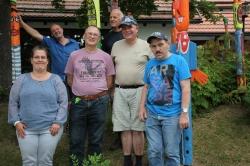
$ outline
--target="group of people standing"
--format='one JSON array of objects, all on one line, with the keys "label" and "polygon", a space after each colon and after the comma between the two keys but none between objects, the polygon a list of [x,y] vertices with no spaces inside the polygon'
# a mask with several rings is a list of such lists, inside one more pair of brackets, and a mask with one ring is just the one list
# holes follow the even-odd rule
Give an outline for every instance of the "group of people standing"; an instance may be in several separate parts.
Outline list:
[{"label": "group of people standing", "polygon": [[[101,34],[99,29],[93,25],[86,28],[83,37],[86,46],[80,49],[78,44],[75,40],[64,37],[63,29],[60,25],[54,24],[50,28],[52,37],[45,37],[21,20],[22,27],[32,36],[43,43],[47,47],[41,46],[33,47],[31,58],[32,72],[23,74],[16,80],[11,89],[9,103],[9,123],[15,126],[24,166],[43,165],[53,165],[53,157],[57,145],[63,133],[63,126],[67,120],[68,108],[68,101],[70,101],[69,114],[69,151],[80,164],[87,155],[102,154],[102,147],[106,116],[110,95],[113,96],[112,119],[114,132],[118,132],[121,140],[124,159],[123,166],[142,166],[142,158],[144,150],[144,131],[145,131],[148,143],[148,155],[149,165],[156,166],[180,166],[180,156],[179,147],[182,129],[187,128],[189,123],[188,114],[190,95],[190,74],[187,63],[181,56],[169,52],[168,37],[158,31],[150,35],[147,41],[138,38],[139,27],[137,22],[132,16],[124,16],[119,9],[113,9],[110,15],[111,30],[103,39],[103,51],[97,47]],[[49,62],[51,62],[51,74],[48,70]],[[72,92],[70,99],[66,96]],[[132,154],[136,155],[134,163]],[[67,93],[67,85],[71,91]],[[87,149],[84,148],[87,141],[88,143]],[[72,158],[69,165],[73,165]]]}]

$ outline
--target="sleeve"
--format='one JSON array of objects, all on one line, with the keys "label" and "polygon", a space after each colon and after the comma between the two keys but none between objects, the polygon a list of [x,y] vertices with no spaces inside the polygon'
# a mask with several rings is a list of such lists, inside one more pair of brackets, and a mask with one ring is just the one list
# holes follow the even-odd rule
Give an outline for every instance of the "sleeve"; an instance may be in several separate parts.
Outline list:
[{"label": "sleeve", "polygon": [[107,76],[114,75],[115,75],[115,71],[114,64],[111,57],[109,56],[111,55],[106,54],[106,58],[107,56],[106,61],[106,70],[107,68],[106,74]]},{"label": "sleeve", "polygon": [[73,42],[74,46],[74,50],[72,52],[80,49],[80,43],[73,39],[69,38],[70,41]]},{"label": "sleeve", "polygon": [[50,37],[48,36],[43,36],[42,44],[47,47],[50,45]]},{"label": "sleeve", "polygon": [[149,66],[150,62],[147,62],[145,68],[144,75],[144,79],[143,80],[145,84],[149,84]]},{"label": "sleeve", "polygon": [[188,65],[186,61],[183,57],[180,57],[179,66],[178,64],[179,76],[180,80],[182,80],[189,79],[191,76],[190,70]]},{"label": "sleeve", "polygon": [[146,50],[148,54],[148,59],[150,59],[154,58],[154,56],[148,44],[147,45]]},{"label": "sleeve", "polygon": [[71,54],[67,62],[65,69],[65,73],[68,74],[73,74],[73,69],[74,71],[73,64],[73,54]]},{"label": "sleeve", "polygon": [[56,75],[54,83],[55,85],[54,87],[56,88],[57,96],[57,102],[59,106],[56,118],[54,122],[52,123],[56,123],[61,125],[62,126],[67,120],[67,116],[68,100],[67,91],[65,85],[62,81],[59,76]]},{"label": "sleeve", "polygon": [[107,35],[105,36],[104,37],[101,41],[101,47],[103,51],[107,53],[108,52],[106,44],[106,39]]},{"label": "sleeve", "polygon": [[116,41],[113,45],[112,49],[111,50],[111,56],[114,60],[116,51],[117,46],[117,42]]},{"label": "sleeve", "polygon": [[18,78],[14,83],[11,88],[9,97],[8,112],[8,122],[9,124],[13,124],[17,121],[21,121],[20,117],[19,116],[20,97],[20,92],[23,80],[25,75],[21,74]]}]

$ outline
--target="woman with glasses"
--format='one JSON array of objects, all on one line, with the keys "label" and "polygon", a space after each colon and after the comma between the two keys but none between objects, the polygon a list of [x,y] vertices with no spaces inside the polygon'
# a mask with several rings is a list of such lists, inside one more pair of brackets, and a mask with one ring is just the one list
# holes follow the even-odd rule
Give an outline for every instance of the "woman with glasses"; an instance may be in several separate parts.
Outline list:
[{"label": "woman with glasses", "polygon": [[18,141],[22,157],[23,166],[34,165],[38,166],[45,165],[53,165],[53,156],[57,145],[63,133],[63,126],[67,119],[67,107],[68,105],[67,92],[64,84],[58,75],[48,72],[47,67],[48,69],[49,59],[48,50],[43,46],[37,46],[33,48],[31,58],[32,72],[20,75],[18,79],[14,83],[11,89],[9,99],[8,122],[15,126]]}]

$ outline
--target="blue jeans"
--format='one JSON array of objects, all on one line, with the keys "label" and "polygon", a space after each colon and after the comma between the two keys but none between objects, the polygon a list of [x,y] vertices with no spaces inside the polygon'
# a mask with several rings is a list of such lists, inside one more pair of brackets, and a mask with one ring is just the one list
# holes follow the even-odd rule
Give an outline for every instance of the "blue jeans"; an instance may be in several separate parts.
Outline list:
[{"label": "blue jeans", "polygon": [[[103,139],[103,136],[105,128],[105,123],[106,115],[108,104],[109,96],[108,95],[97,98],[96,100],[83,100],[77,101],[75,96],[73,99],[71,105],[69,120],[70,154],[75,156],[81,166],[81,164],[85,156],[85,145],[86,139],[88,136],[88,142],[87,155],[93,155],[94,153],[99,154],[101,153],[101,147]],[[72,160],[71,163],[72,166]]]},{"label": "blue jeans", "polygon": [[53,156],[55,152],[58,143],[63,133],[63,127],[61,127],[57,135],[53,136],[51,134],[49,130],[50,129],[38,130],[31,131],[29,130],[25,130],[25,134],[26,134],[24,138],[21,138],[17,135],[19,145],[22,157],[22,165],[25,166],[52,166],[53,164]]},{"label": "blue jeans", "polygon": [[152,166],[179,166],[180,164],[180,152],[179,148],[181,137],[181,130],[179,126],[179,116],[175,117],[165,117],[154,115],[153,115],[149,113],[145,125],[146,125],[145,129],[148,142],[148,155],[149,165]]}]

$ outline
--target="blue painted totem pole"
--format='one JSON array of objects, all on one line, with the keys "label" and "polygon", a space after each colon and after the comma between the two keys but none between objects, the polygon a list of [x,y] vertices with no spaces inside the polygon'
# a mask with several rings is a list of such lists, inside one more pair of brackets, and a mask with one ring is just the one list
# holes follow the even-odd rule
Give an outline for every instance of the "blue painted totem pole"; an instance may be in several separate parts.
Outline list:
[{"label": "blue painted totem pole", "polygon": [[244,68],[244,41],[242,31],[243,26],[242,17],[242,5],[241,0],[234,0],[233,7],[233,19],[235,31],[235,40],[236,58],[236,68],[237,80],[237,84],[238,88],[246,88],[246,78]]},{"label": "blue painted totem pole", "polygon": [[[185,58],[188,64],[192,74],[192,81],[196,81],[200,84],[203,85],[207,83],[208,79],[207,75],[201,71],[197,69],[197,58],[196,51],[197,47],[195,43],[190,41],[190,39],[187,32],[189,25],[189,0],[173,0],[172,7],[173,25],[171,35],[171,40],[172,42],[170,50],[173,52],[182,56]],[[186,129],[183,130],[182,142],[180,146],[181,152],[181,163],[186,166],[187,165],[192,165],[193,160],[192,147],[192,110],[191,103],[189,109],[189,114],[190,126]]]}]

